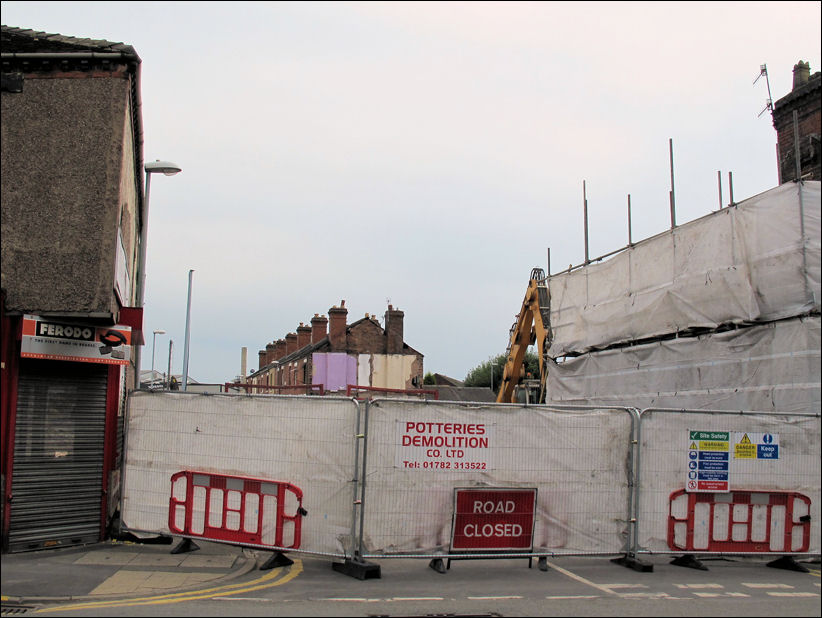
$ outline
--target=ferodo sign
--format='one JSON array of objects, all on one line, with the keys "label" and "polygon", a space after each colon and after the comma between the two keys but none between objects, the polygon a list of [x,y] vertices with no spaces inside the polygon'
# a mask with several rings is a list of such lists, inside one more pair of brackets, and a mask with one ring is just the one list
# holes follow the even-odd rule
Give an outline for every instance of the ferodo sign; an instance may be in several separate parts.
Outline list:
[{"label": "ferodo sign", "polygon": [[451,551],[478,551],[531,550],[533,545],[533,532],[537,489],[517,489],[458,488],[455,491],[455,508],[452,534]]},{"label": "ferodo sign", "polygon": [[87,324],[74,324],[34,315],[24,315],[22,327],[21,350],[21,357],[26,358],[44,359],[122,365],[129,365],[131,356],[131,327],[123,325],[104,327]]}]

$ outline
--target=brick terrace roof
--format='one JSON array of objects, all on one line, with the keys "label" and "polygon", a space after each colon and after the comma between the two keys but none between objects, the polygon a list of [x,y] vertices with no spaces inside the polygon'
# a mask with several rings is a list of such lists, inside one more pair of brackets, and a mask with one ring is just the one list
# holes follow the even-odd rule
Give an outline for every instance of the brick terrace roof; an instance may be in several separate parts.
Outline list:
[{"label": "brick terrace roof", "polygon": [[0,28],[0,45],[3,53],[54,53],[77,52],[120,52],[138,57],[132,46],[119,42],[113,42],[101,39],[80,38],[3,25]]}]

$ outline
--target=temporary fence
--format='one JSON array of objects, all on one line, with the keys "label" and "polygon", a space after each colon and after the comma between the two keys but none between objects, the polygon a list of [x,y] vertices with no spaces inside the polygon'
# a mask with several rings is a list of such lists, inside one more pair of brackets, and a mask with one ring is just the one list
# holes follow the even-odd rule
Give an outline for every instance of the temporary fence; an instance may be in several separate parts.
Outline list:
[{"label": "temporary fence", "polygon": [[820,554],[820,416],[816,414],[790,414],[701,410],[647,409],[641,412],[639,427],[638,485],[635,493],[637,520],[637,543],[634,553],[693,553]]},{"label": "temporary fence", "polygon": [[656,553],[820,554],[820,414],[734,413],[723,411],[527,405],[384,398],[363,402],[347,398],[270,395],[202,394],[137,391],[129,397],[121,521],[129,530],[197,538],[283,552],[301,552],[354,561],[394,557],[447,558],[533,557],[583,555],[635,556]]},{"label": "temporary fence", "polygon": [[[270,549],[296,550],[288,534],[289,525],[299,537],[299,549],[340,557],[350,556],[355,546],[352,539],[353,503],[358,477],[358,425],[361,405],[353,399],[278,395],[199,394],[135,391],[129,398],[121,520],[129,530],[189,536]],[[265,513],[254,516],[255,508]]]},{"label": "temporary fence", "polygon": [[[577,554],[613,554],[628,551],[634,418],[628,409],[566,409],[549,407],[383,399],[368,403],[366,418],[367,448],[364,476],[362,542],[362,557],[429,556],[471,556],[479,549],[509,551],[513,542],[518,552],[536,555]],[[522,510],[510,492],[521,488],[535,492],[528,525],[521,521]],[[471,502],[470,517],[455,508],[464,489],[482,489],[486,493]],[[484,539],[476,548],[463,545],[455,551],[454,544],[467,535],[479,535]],[[531,540],[523,546],[521,537]]]}]

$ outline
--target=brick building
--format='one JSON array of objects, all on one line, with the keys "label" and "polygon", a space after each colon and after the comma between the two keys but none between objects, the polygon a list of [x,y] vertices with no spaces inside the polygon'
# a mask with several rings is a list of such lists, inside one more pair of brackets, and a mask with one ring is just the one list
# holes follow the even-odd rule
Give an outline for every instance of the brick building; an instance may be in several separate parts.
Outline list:
[{"label": "brick building", "polygon": [[327,317],[316,313],[310,321],[310,326],[302,323],[292,332],[271,343],[258,352],[259,369],[248,376],[247,383],[270,387],[286,387],[281,389],[266,389],[283,392],[313,392],[299,386],[316,385],[315,393],[322,386],[323,392],[344,393],[349,385],[394,389],[422,389],[423,375],[423,355],[404,343],[404,313],[390,304],[384,314],[384,327],[375,316],[368,314],[351,324],[347,323],[348,310],[343,299],[340,305],[329,308]]},{"label": "brick building", "polygon": [[[793,90],[774,104],[772,115],[774,128],[777,130],[779,185],[797,179],[797,151],[795,135],[798,136],[800,169],[800,177],[804,180],[822,180],[822,147],[819,142],[822,131],[822,74],[818,71],[811,76],[808,62],[799,61],[793,68]],[[796,126],[794,126],[794,114],[796,118]]]},{"label": "brick building", "polygon": [[2,30],[2,249],[0,325],[2,336],[2,549],[13,552],[102,541],[119,503],[125,390],[134,380],[138,346],[142,345],[142,311],[137,283],[141,274],[141,235],[146,224],[139,57],[131,45],[47,33],[3,25]]}]

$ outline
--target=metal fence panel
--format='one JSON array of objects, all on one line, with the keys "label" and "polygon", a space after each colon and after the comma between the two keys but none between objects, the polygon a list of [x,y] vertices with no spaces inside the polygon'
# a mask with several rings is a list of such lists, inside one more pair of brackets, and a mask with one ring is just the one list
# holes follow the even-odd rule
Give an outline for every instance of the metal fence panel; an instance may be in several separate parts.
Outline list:
[{"label": "metal fence panel", "polygon": [[354,527],[353,499],[357,480],[359,404],[351,399],[291,396],[201,394],[136,391],[129,398],[122,508],[122,521],[129,530],[192,536],[243,545],[294,550],[344,557],[352,555]]},{"label": "metal fence panel", "polygon": [[367,436],[362,519],[362,556],[369,557],[456,555],[452,548],[452,525],[455,514],[456,488],[532,488],[537,489],[532,554],[614,554],[626,551],[629,544],[631,503],[633,415],[625,408],[567,409],[552,407],[385,399],[369,402],[366,413]]},{"label": "metal fence panel", "polygon": [[640,413],[638,463],[636,553],[664,553],[819,554],[820,546],[820,419],[819,414],[793,415],[770,413],[697,410],[648,409]]}]

